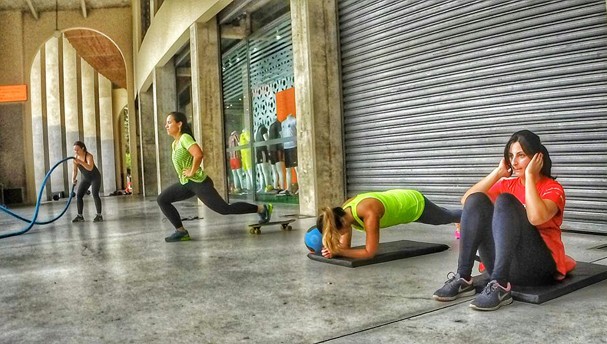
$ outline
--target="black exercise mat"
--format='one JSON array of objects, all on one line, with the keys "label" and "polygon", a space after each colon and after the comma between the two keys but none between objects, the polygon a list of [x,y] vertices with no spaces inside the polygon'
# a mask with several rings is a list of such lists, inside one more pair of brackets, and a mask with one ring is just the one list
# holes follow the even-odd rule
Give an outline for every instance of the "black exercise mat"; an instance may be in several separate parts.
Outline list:
[{"label": "black exercise mat", "polygon": [[[590,285],[601,281],[607,279],[607,266],[583,262],[577,262],[576,268],[562,281],[556,281],[550,285],[526,287],[512,285],[512,295],[515,300],[530,303],[539,304],[561,296]],[[482,291],[488,280],[487,274],[474,276],[474,284],[478,292]]]},{"label": "black exercise mat", "polygon": [[[427,254],[439,252],[446,250],[450,247],[444,244],[427,243],[408,240],[401,240],[392,242],[380,243],[376,257],[369,259],[356,259],[339,257],[328,259],[319,254],[313,253],[308,253],[308,258],[316,261],[353,268],[361,266],[368,265]],[[357,246],[356,248],[362,248],[365,246]]]}]

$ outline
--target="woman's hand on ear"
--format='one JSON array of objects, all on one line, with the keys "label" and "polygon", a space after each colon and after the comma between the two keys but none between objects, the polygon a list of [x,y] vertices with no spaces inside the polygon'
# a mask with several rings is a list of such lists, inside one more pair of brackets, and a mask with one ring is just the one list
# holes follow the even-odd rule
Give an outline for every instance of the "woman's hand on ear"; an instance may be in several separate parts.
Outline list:
[{"label": "woman's hand on ear", "polygon": [[536,153],[532,158],[528,164],[525,170],[525,177],[528,178],[535,177],[539,176],[541,170],[543,166],[543,154],[541,153]]}]

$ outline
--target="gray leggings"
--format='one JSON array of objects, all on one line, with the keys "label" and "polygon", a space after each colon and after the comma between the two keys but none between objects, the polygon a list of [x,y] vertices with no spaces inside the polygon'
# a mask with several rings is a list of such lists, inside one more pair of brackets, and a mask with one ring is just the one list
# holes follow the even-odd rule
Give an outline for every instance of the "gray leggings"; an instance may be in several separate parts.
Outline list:
[{"label": "gray leggings", "polygon": [[101,214],[102,209],[101,200],[99,194],[100,187],[101,183],[101,174],[97,173],[90,179],[83,176],[78,187],[76,195],[77,201],[77,210],[79,215],[83,215],[83,211],[84,203],[83,198],[90,186],[91,188],[91,194],[93,198],[96,209],[97,214]]},{"label": "gray leggings", "polygon": [[157,197],[157,202],[162,212],[175,228],[180,228],[183,226],[180,215],[172,203],[190,198],[196,196],[208,207],[212,210],[222,215],[231,214],[236,214],[257,213],[258,206],[250,203],[240,202],[229,204],[222,198],[214,187],[213,181],[207,176],[203,182],[197,182],[189,181],[184,185],[176,183],[163,190],[161,194]]},{"label": "gray leggings", "polygon": [[475,256],[478,249],[481,259],[492,279],[504,284],[508,281],[517,285],[538,285],[552,282],[556,269],[556,265],[550,251],[535,226],[529,223],[524,206],[511,194],[506,193],[499,195],[494,205],[485,193],[474,193],[468,197],[464,205],[461,221],[461,231],[458,272],[463,277],[467,279],[471,276]]},{"label": "gray leggings", "polygon": [[462,209],[449,209],[438,206],[429,200],[424,196],[425,205],[422,213],[419,219],[414,222],[417,222],[426,224],[437,225],[455,223],[459,223],[461,218],[462,213]]}]

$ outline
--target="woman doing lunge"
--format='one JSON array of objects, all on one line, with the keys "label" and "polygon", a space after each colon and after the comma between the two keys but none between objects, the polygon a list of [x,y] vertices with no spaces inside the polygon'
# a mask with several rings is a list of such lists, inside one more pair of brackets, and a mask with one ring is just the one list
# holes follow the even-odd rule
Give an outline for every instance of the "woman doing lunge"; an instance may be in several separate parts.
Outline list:
[{"label": "woman doing lunge", "polygon": [[168,133],[174,140],[172,144],[172,161],[180,181],[164,189],[156,200],[162,212],[175,228],[175,232],[164,239],[169,242],[187,241],[191,239],[188,232],[184,227],[179,213],[172,203],[184,200],[195,196],[212,210],[222,215],[235,214],[257,213],[260,218],[260,223],[266,223],[270,221],[273,208],[272,204],[262,205],[257,205],[241,202],[229,204],[222,198],[214,187],[213,182],[209,176],[202,170],[201,165],[203,158],[202,150],[195,140],[185,114],[178,112],[170,112],[167,117],[165,127]]}]

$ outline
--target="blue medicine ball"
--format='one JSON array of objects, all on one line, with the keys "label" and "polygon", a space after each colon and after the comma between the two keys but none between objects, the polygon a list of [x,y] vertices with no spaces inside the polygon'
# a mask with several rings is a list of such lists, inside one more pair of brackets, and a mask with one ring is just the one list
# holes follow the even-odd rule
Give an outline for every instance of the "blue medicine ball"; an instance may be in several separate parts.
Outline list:
[{"label": "blue medicine ball", "polygon": [[310,250],[320,254],[322,250],[322,234],[315,225],[309,229],[305,235],[304,241],[307,248]]}]

